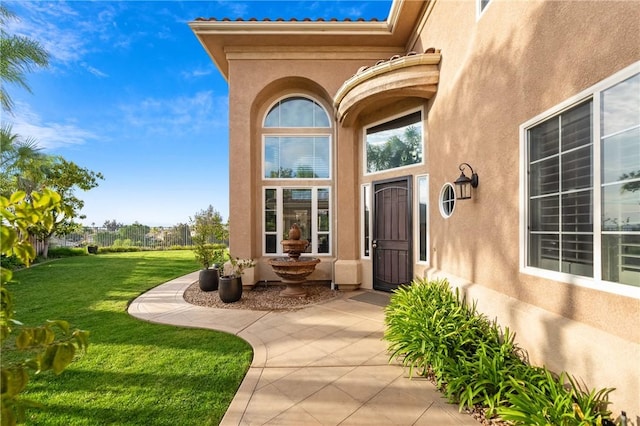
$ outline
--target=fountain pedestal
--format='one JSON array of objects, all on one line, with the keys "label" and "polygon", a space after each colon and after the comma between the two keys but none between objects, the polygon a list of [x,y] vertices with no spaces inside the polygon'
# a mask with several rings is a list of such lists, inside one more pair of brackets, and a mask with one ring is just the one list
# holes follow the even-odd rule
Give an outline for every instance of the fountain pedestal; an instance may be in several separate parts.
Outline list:
[{"label": "fountain pedestal", "polygon": [[300,240],[300,231],[296,223],[291,228],[289,232],[290,239],[282,241],[283,251],[289,255],[285,259],[284,257],[272,259],[268,262],[271,266],[274,272],[282,279],[282,283],[287,287],[279,293],[281,297],[306,297],[306,289],[301,285],[306,282],[306,278],[314,271],[316,266],[321,261],[317,258],[309,257],[299,257],[308,245],[308,241],[304,240]]}]

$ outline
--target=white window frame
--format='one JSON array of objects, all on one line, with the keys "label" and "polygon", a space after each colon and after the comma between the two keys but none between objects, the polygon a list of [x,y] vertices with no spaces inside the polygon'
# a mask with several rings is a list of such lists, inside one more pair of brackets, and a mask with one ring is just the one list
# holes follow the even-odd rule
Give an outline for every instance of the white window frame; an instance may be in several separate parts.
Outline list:
[{"label": "white window frame", "polygon": [[[306,180],[319,181],[330,181],[333,177],[333,129],[331,117],[324,105],[316,99],[306,94],[298,93],[289,93],[278,98],[271,103],[267,109],[262,120],[261,162],[261,176],[264,181],[279,181],[294,182]],[[265,177],[265,149],[266,137],[324,137],[328,138],[329,151],[328,166],[329,176],[318,178],[277,178]],[[315,103],[321,107],[327,116],[329,123],[329,127],[265,127],[265,123],[268,113],[281,101],[290,98],[304,98]]]},{"label": "white window frame", "polygon": [[[414,234],[414,242],[415,263],[423,265],[430,265],[430,217],[429,194],[429,174],[424,174],[415,176],[415,206],[414,221],[415,225]],[[426,233],[424,242],[426,249],[426,259],[421,261],[420,256],[420,208],[420,181],[424,179],[426,187],[426,195],[427,199],[426,210]]]},{"label": "white window frame", "polygon": [[[439,209],[441,216],[445,219],[449,219],[453,214],[458,203],[457,194],[455,190],[455,186],[449,182],[447,182],[442,185],[439,195],[438,202]],[[454,202],[453,207],[449,213],[445,212],[443,205],[443,198],[444,192],[446,188],[450,188],[453,193],[453,200]]]},{"label": "white window frame", "polygon": [[476,0],[476,21],[478,21],[482,16],[495,0],[489,0],[484,8],[482,8],[482,0]]},{"label": "white window frame", "polygon": [[[423,106],[418,108],[413,108],[391,116],[373,123],[363,128],[362,137],[362,161],[363,175],[365,176],[378,175],[384,173],[397,171],[413,167],[421,166],[425,164],[425,132],[424,119],[425,115]],[[416,112],[420,112],[421,118],[419,122],[421,130],[422,140],[422,157],[420,162],[408,165],[382,170],[371,172],[367,172],[367,131],[368,129],[414,113]]]},{"label": "white window frame", "polygon": [[[282,133],[263,133],[262,138],[262,148],[261,159],[262,179],[265,181],[281,181],[292,182],[305,180],[322,181],[328,181],[332,179],[333,171],[333,149],[332,138],[330,133],[323,134],[319,133],[314,134],[298,133],[294,134]],[[315,137],[320,138],[325,136],[328,140],[329,150],[328,167],[329,177],[301,177],[287,178],[279,177],[273,178],[265,176],[265,145],[267,137]]]},{"label": "white window frame", "polygon": [[[292,185],[282,186],[267,186],[263,186],[261,206],[262,204],[262,223],[261,227],[262,249],[263,256],[283,256],[284,254],[280,243],[284,238],[285,229],[282,220],[284,212],[283,201],[283,190],[295,189],[310,190],[312,194],[311,205],[311,234],[312,238],[311,245],[311,252],[307,253],[308,255],[321,256],[332,256],[332,248],[334,244],[333,221],[333,199],[331,187],[327,185],[313,186],[296,186]],[[276,190],[276,229],[277,253],[266,253],[266,238],[267,232],[264,225],[266,220],[266,216],[265,195],[267,190]],[[318,189],[327,189],[329,198],[329,231],[318,231]],[[328,253],[318,253],[318,235],[324,235],[329,234],[329,249]],[[273,235],[273,231],[268,233]]]},{"label": "white window frame", "polygon": [[[640,62],[637,62],[618,72],[522,124],[520,128],[520,228],[520,272],[530,275],[624,296],[640,299],[640,287],[612,282],[601,279],[602,274],[601,245],[601,166],[600,162],[601,156],[600,149],[602,136],[600,127],[601,93],[607,89],[627,79],[640,72]],[[529,129],[589,99],[593,102],[593,118],[592,122],[593,140],[593,214],[594,218],[593,229],[594,239],[593,243],[594,269],[593,277],[580,276],[528,266],[527,262],[529,249],[528,228],[528,146],[527,133]]]},{"label": "white window frame", "polygon": [[[360,233],[361,259],[371,259],[372,247],[372,216],[371,193],[371,184],[362,184],[360,191],[360,200],[361,204],[360,211]],[[365,235],[368,230],[369,237],[368,246],[366,246]],[[368,228],[367,230],[365,217],[368,216]],[[365,209],[366,204],[369,208],[368,215]],[[366,253],[366,248],[368,248],[368,256]]]},{"label": "white window frame", "polygon": [[[306,94],[298,93],[290,93],[285,95],[278,98],[270,104],[265,113],[262,121],[262,125],[263,129],[309,129],[307,128],[316,129],[332,129],[331,120],[331,116],[323,105],[316,99]],[[303,98],[313,102],[321,107],[324,111],[327,117],[329,125],[326,127],[319,126],[315,127],[288,127],[284,126],[272,127],[266,127],[265,122],[268,115],[275,106],[282,101],[290,98]]]}]

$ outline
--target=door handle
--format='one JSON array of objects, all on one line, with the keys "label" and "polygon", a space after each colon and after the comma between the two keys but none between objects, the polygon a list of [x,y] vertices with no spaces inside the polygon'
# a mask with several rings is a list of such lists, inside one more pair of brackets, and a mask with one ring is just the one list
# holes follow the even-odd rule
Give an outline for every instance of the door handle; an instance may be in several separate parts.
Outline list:
[{"label": "door handle", "polygon": [[372,248],[377,248],[377,240],[373,240],[372,244]]}]

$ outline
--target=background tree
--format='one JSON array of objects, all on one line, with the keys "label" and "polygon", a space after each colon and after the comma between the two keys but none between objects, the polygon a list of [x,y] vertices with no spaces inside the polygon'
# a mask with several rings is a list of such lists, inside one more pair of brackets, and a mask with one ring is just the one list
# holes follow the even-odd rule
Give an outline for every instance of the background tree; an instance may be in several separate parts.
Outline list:
[{"label": "background tree", "polygon": [[66,235],[78,229],[78,223],[74,222],[74,218],[85,218],[80,212],[85,203],[75,196],[75,189],[86,191],[98,186],[98,179],[103,179],[103,175],[81,167],[61,157],[48,156],[53,160],[45,169],[42,175],[37,176],[43,181],[33,185],[37,188],[44,187],[51,188],[61,196],[61,208],[54,213],[54,222],[52,227],[48,228],[36,225],[29,228],[29,232],[44,243],[42,257],[47,258],[50,238],[55,234],[60,235]]},{"label": "background tree", "polygon": [[[640,190],[640,180],[636,180],[634,181],[628,182],[622,185],[621,190],[622,193],[627,192],[635,192]],[[622,181],[630,179],[640,179],[640,170],[635,171],[631,171],[627,173],[623,173],[618,180]]]},{"label": "background tree", "polygon": [[103,227],[107,229],[109,231],[117,231],[119,228],[125,226],[121,223],[117,223],[115,219],[111,220],[106,220],[103,225]]},{"label": "background tree", "polygon": [[144,246],[146,235],[150,232],[151,228],[148,226],[135,222],[131,225],[126,225],[119,228],[117,232],[120,239],[123,240],[130,240],[130,245],[137,246]]},{"label": "background tree", "polygon": [[31,164],[40,162],[45,155],[32,137],[24,139],[20,135],[13,133],[11,124],[3,124],[0,128],[0,195],[7,197],[13,192],[18,190],[18,187],[22,180],[21,175],[22,171],[28,169]]},{"label": "background tree", "polygon": [[193,219],[190,218],[192,224],[191,228],[195,234],[205,235],[209,236],[206,242],[209,243],[225,243],[228,239],[228,230],[223,221],[222,215],[210,204],[207,209],[202,210],[195,214]]},{"label": "background tree", "polygon": [[[35,41],[23,36],[11,35],[6,32],[8,19],[17,19],[17,16],[7,8],[5,4],[0,3],[0,78],[3,83],[9,83],[18,85],[30,92],[30,88],[26,81],[25,73],[32,71],[35,67],[44,67],[48,66],[49,55],[39,42]],[[11,112],[13,107],[13,102],[6,89],[4,84],[0,86],[0,102],[4,111]]]},{"label": "background tree", "polygon": [[166,240],[164,245],[188,246],[192,244],[191,230],[188,224],[183,223],[179,223],[171,228],[165,235]]},{"label": "background tree", "polygon": [[115,232],[105,231],[101,231],[96,233],[93,237],[93,243],[98,245],[102,247],[107,247],[112,246],[117,238],[117,234]]},{"label": "background tree", "polygon": [[405,129],[403,137],[395,135],[391,137],[383,144],[367,144],[367,168],[369,172],[377,171],[419,163],[422,158],[422,145],[420,131],[414,126],[410,126]]}]

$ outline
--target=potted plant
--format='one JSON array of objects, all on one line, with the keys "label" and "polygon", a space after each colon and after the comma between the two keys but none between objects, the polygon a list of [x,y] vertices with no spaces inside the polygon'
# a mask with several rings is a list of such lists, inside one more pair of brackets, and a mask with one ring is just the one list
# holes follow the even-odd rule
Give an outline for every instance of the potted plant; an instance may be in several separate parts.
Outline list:
[{"label": "potted plant", "polygon": [[213,291],[218,289],[219,275],[219,267],[224,263],[226,250],[224,246],[212,244],[212,240],[220,240],[224,235],[224,228],[220,214],[210,206],[208,208],[197,213],[192,221],[193,234],[192,238],[194,245],[193,249],[196,260],[202,265],[202,269],[199,274],[199,286],[202,291]]},{"label": "potted plant", "polygon": [[250,268],[255,266],[253,259],[242,259],[237,257],[229,256],[229,263],[225,267],[225,274],[219,278],[219,286],[218,291],[220,299],[225,303],[233,303],[241,299],[243,289],[241,277],[245,269]]}]

